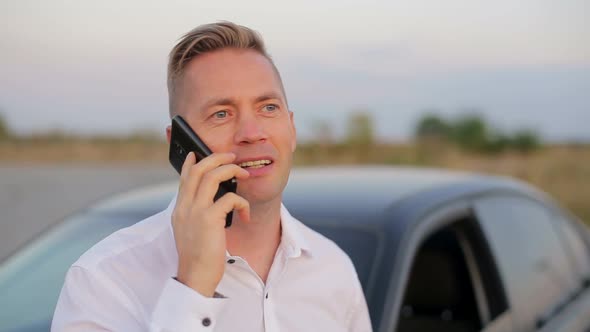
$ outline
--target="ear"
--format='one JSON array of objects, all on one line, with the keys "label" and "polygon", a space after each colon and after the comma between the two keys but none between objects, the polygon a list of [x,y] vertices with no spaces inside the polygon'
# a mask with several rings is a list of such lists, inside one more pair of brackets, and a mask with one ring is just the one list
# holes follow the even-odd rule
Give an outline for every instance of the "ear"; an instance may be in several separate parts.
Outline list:
[{"label": "ear", "polygon": [[166,128],[166,136],[168,144],[170,144],[171,140],[171,125],[168,125]]},{"label": "ear", "polygon": [[296,149],[296,143],[297,139],[295,123],[294,122],[294,115],[292,111],[289,111],[290,122],[292,129],[293,136],[292,139],[292,154]]}]

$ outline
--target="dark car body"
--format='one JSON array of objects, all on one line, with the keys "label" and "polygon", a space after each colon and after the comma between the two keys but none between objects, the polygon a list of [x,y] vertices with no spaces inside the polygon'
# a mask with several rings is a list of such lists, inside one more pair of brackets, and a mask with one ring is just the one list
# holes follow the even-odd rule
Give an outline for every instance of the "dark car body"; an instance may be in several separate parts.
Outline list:
[{"label": "dark car body", "polygon": [[[590,237],[588,228],[555,204],[548,196],[514,179],[430,169],[380,167],[301,168],[293,171],[283,200],[292,215],[333,240],[348,253],[354,263],[364,290],[374,331],[590,331]],[[178,184],[172,183],[127,193],[99,203],[65,221],[0,265],[0,331],[40,331],[48,329],[66,270],[89,247],[117,229],[128,226],[165,208],[176,191]]]}]

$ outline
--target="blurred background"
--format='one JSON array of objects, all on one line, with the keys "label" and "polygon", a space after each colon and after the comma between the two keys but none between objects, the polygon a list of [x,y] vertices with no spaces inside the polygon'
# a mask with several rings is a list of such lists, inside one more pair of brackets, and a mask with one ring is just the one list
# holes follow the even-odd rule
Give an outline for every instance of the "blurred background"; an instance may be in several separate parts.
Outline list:
[{"label": "blurred background", "polygon": [[462,0],[434,1],[302,1],[283,3],[264,1],[231,2],[163,1],[53,1],[26,0],[0,3],[0,233],[0,260],[55,222],[101,197],[138,186],[177,178],[168,162],[164,128],[168,123],[166,72],[167,54],[183,33],[198,25],[226,19],[259,30],[282,75],[298,131],[297,166],[324,164],[376,164],[439,167],[502,174],[523,179],[549,193],[572,212],[590,224],[590,2],[583,0],[533,0],[485,2]]}]

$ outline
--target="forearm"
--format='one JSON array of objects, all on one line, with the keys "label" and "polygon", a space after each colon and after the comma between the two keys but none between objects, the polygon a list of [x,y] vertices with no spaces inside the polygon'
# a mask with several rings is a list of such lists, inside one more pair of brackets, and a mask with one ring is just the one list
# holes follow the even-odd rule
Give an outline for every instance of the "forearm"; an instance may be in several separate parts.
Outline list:
[{"label": "forearm", "polygon": [[[109,331],[144,332],[148,330],[154,332],[215,331],[216,323],[227,300],[223,298],[209,298],[202,295],[172,278],[166,281],[155,303],[138,303],[135,295],[126,293],[127,287],[122,287],[101,276],[94,275],[91,271],[76,266],[71,268],[68,272],[64,286],[60,295],[52,323],[51,331],[57,332],[66,331]],[[145,308],[154,308],[151,313],[145,313]]]}]

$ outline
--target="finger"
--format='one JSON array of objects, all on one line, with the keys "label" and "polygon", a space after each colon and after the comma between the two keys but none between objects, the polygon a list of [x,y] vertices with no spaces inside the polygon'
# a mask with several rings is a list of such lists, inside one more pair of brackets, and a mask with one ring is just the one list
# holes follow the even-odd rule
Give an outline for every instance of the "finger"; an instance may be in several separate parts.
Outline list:
[{"label": "finger", "polygon": [[246,170],[234,164],[226,164],[228,165],[223,165],[205,174],[202,178],[197,190],[196,200],[208,206],[212,204],[213,200],[221,182],[228,180],[234,177],[238,179],[244,179],[249,177],[249,172]]},{"label": "finger", "polygon": [[191,166],[195,164],[196,160],[195,153],[193,152],[189,152],[181,168],[180,179],[181,184],[188,176],[189,171]]},{"label": "finger", "polygon": [[[207,157],[195,163],[196,157],[195,152],[190,152],[192,164],[188,165],[183,177],[181,175],[181,185],[180,185],[178,201],[184,206],[192,204],[198,186],[202,176],[209,170],[219,166],[220,165],[230,163],[235,159],[235,154],[231,153],[214,153]],[[183,166],[183,172],[184,170],[184,165]]]},{"label": "finger", "polygon": [[181,202],[182,198],[186,197],[187,195],[186,191],[188,186],[186,184],[190,171],[191,167],[195,164],[196,160],[195,152],[189,152],[182,166],[181,171],[179,183],[178,195],[177,204]]},{"label": "finger", "polygon": [[248,203],[248,208],[244,208],[237,210],[239,216],[241,221],[246,222],[246,223],[250,222],[250,210],[249,205]]},{"label": "finger", "polygon": [[211,208],[213,211],[225,220],[225,216],[233,210],[237,211],[242,221],[249,222],[250,220],[250,205],[248,201],[242,197],[232,192],[228,192],[220,198],[219,198]]},{"label": "finger", "polygon": [[213,153],[213,154],[201,160],[191,167],[186,182],[186,187],[188,188],[186,192],[186,198],[192,203],[203,176],[208,172],[221,166],[227,164],[231,164],[234,159],[235,161],[235,154],[231,153]]},{"label": "finger", "polygon": [[198,164],[205,168],[206,172],[217,167],[224,164],[228,164],[234,161],[237,156],[233,153],[229,152],[225,153],[216,152],[200,160],[199,160]]}]

